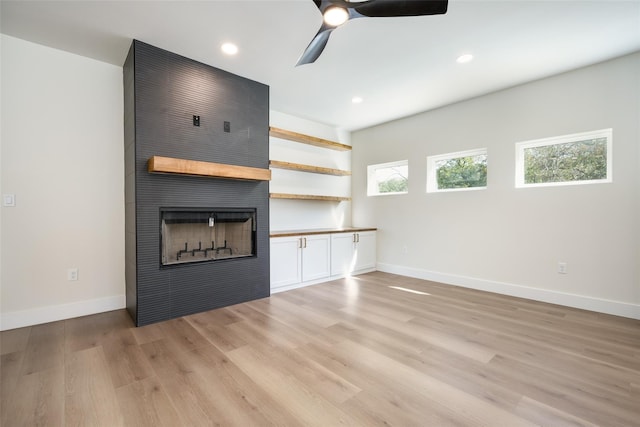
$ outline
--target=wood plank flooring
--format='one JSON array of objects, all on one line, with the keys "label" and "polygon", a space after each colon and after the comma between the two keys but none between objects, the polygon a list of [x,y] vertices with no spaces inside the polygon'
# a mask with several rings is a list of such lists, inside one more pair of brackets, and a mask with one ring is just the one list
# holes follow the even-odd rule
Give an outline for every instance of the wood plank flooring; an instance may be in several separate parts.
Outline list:
[{"label": "wood plank flooring", "polygon": [[0,420],[2,426],[309,426],[626,426],[640,426],[640,321],[503,296],[384,273],[373,273],[277,294],[272,297],[135,329],[125,310],[2,332],[0,336],[1,361]]}]

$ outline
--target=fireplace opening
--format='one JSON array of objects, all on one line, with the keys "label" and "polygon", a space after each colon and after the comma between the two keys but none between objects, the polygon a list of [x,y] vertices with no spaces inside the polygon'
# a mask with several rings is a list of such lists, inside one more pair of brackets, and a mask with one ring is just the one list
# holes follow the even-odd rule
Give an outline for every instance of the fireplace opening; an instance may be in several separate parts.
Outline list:
[{"label": "fireplace opening", "polygon": [[205,209],[188,209],[184,210],[168,209],[161,209],[161,262],[163,266],[200,262],[205,262],[256,256],[256,209],[225,209],[207,208]]}]

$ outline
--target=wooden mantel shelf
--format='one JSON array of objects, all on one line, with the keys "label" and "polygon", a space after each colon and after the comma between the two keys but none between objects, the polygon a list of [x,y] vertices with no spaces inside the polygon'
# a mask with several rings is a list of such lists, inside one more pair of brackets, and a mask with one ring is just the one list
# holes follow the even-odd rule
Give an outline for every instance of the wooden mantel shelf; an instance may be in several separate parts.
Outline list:
[{"label": "wooden mantel shelf", "polygon": [[267,181],[271,180],[271,170],[265,169],[208,162],[156,156],[152,156],[148,162],[148,173],[175,174],[193,176],[244,180]]},{"label": "wooden mantel shelf", "polygon": [[352,199],[349,197],[330,196],[314,195],[290,194],[280,193],[270,193],[270,198],[279,199],[284,199],[307,200],[330,201],[336,202],[349,201]]},{"label": "wooden mantel shelf", "polygon": [[340,176],[350,176],[352,172],[344,170],[328,168],[302,164],[271,160],[269,163],[270,167],[275,168],[306,172],[322,174]]},{"label": "wooden mantel shelf", "polygon": [[328,140],[311,136],[273,127],[270,127],[269,135],[278,138],[315,146],[325,148],[341,151],[347,151],[352,149],[351,146]]}]

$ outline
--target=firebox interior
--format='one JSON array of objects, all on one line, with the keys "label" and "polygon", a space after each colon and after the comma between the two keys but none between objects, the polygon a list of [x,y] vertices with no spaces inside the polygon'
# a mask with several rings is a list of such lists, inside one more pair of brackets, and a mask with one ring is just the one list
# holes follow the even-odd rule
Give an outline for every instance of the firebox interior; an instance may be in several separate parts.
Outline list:
[{"label": "firebox interior", "polygon": [[255,256],[256,224],[256,214],[255,209],[236,210],[208,208],[209,209],[186,210],[161,209],[161,262],[163,266]]}]

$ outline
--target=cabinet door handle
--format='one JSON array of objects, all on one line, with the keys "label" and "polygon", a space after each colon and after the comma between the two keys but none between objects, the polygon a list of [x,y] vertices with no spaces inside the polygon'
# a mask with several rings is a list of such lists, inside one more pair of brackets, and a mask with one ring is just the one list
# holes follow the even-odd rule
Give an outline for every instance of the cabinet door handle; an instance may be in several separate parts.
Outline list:
[{"label": "cabinet door handle", "polygon": [[302,238],[304,239],[304,246],[302,247],[306,248],[307,246],[307,239],[306,238]]},{"label": "cabinet door handle", "polygon": [[302,249],[303,247],[303,238],[301,238],[303,237],[299,238],[299,248]]},{"label": "cabinet door handle", "polygon": [[356,234],[357,238],[356,242],[359,243],[360,240],[359,233]]},{"label": "cabinet door handle", "polygon": [[356,233],[353,233],[352,240],[353,243],[356,243]]}]

